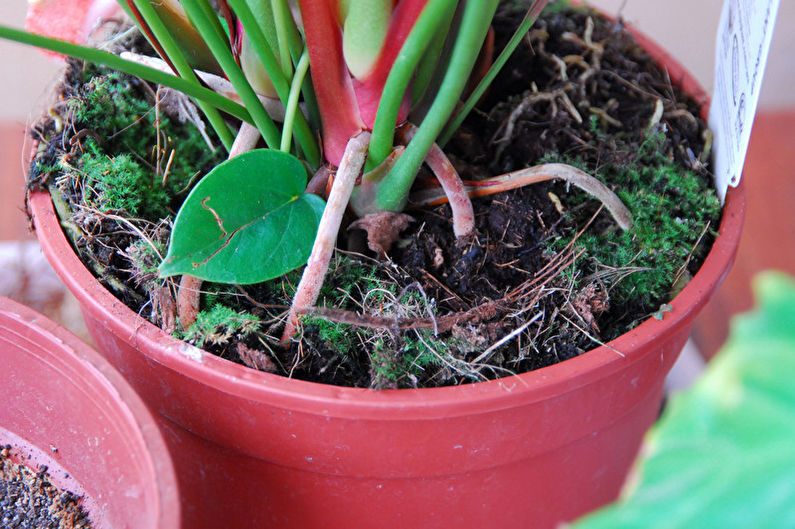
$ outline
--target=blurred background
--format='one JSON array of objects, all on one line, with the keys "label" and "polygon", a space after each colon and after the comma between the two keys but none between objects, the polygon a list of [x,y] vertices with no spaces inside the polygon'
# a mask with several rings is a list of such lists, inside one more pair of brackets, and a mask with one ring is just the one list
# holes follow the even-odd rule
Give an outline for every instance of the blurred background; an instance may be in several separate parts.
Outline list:
[{"label": "blurred background", "polygon": [[[736,263],[717,295],[700,317],[693,335],[693,344],[706,356],[712,355],[725,340],[730,316],[751,307],[750,279],[757,271],[773,268],[795,275],[795,216],[792,205],[795,194],[795,95],[795,63],[791,58],[791,50],[795,48],[795,1],[783,0],[781,4],[743,178],[746,186],[748,205],[745,229]],[[26,124],[37,118],[58,75],[59,64],[33,49],[0,41],[0,64],[5,80],[0,86],[0,247],[0,294],[14,298],[48,315],[82,336],[86,336],[76,304],[47,266],[29,229],[23,210],[23,148]],[[658,42],[692,72],[710,94],[713,86],[714,42],[723,0],[668,0],[664,5],[646,0],[591,0],[590,4],[612,14],[617,14]],[[4,24],[23,27],[27,0],[1,0],[0,19]]]}]

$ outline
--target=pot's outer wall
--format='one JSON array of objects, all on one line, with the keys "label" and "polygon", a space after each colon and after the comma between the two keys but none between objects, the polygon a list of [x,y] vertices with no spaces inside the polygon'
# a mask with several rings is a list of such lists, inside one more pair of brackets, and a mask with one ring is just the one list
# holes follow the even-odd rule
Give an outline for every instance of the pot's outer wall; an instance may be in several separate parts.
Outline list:
[{"label": "pot's outer wall", "polygon": [[[565,362],[515,377],[464,386],[417,390],[375,391],[325,386],[254,371],[178,342],[131,311],[106,291],[78,260],[62,234],[47,194],[34,192],[29,201],[42,247],[60,276],[82,304],[86,323],[99,348],[161,416],[161,424],[179,471],[186,528],[237,527],[241,528],[474,527],[553,528],[615,498],[644,434],[659,410],[663,380],[689,335],[694,318],[727,274],[738,245],[745,205],[742,186],[728,193],[719,235],[701,270],[673,302],[661,321],[651,319],[606,345]],[[706,97],[686,71],[643,37],[641,42],[666,65],[672,77],[706,103]]]},{"label": "pot's outer wall", "polygon": [[166,445],[153,416],[123,378],[95,351],[48,319],[6,298],[0,298],[0,444],[12,445],[12,458],[36,469],[38,465],[47,464],[54,483],[86,496],[85,503],[95,528],[160,529],[177,529],[180,525],[179,495],[173,465]]}]

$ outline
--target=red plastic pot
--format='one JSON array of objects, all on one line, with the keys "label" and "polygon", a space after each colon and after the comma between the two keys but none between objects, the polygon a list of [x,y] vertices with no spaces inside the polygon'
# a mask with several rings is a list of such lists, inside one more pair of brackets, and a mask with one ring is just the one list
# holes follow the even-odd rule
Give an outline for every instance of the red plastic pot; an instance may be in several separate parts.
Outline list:
[{"label": "red plastic pot", "polygon": [[25,307],[0,297],[0,435],[0,445],[12,445],[12,459],[35,469],[40,465],[47,465],[51,479],[57,486],[85,496],[83,502],[96,529],[115,528],[138,529],[178,529],[180,525],[179,495],[172,460],[154,417],[129,385],[111,365],[95,351],[53,322]]},{"label": "red plastic pot", "polygon": [[[672,303],[662,322],[651,319],[611,343],[551,367],[505,379],[457,387],[413,390],[376,391],[325,386],[253,371],[179,342],[138,316],[106,291],[80,262],[63,236],[48,195],[35,192],[29,200],[39,238],[48,258],[82,305],[86,322],[98,346],[158,413],[178,469],[187,525],[192,528],[267,528],[449,527],[552,528],[615,498],[644,434],[659,410],[663,380],[686,340],[694,318],[728,272],[738,244],[745,204],[743,188],[729,191],[719,235],[701,270]],[[645,38],[648,48],[666,63],[672,78],[706,101],[692,77]]]}]

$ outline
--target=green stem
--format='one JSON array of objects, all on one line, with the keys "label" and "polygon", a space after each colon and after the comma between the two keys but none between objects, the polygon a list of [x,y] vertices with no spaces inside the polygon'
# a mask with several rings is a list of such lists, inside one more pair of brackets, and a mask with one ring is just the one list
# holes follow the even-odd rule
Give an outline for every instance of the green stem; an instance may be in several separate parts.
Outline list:
[{"label": "green stem", "polygon": [[439,61],[447,36],[452,25],[455,14],[455,9],[451,9],[444,19],[440,21],[439,30],[428,45],[423,57],[417,67],[416,73],[412,83],[412,104],[419,102],[429,86],[435,70],[438,66]]},{"label": "green stem", "polygon": [[480,50],[499,0],[469,0],[465,6],[461,24],[453,49],[450,62],[436,97],[414,138],[379,187],[376,198],[377,207],[382,210],[391,211],[400,211],[405,205],[409,190],[425,157],[455,108],[464,89],[469,75]]},{"label": "green stem", "polygon": [[278,129],[267,113],[236,61],[228,46],[228,42],[224,35],[219,22],[206,0],[182,0],[182,5],[194,25],[205,41],[228,78],[235,88],[242,101],[250,113],[254,123],[260,131],[268,146],[275,149],[279,144],[280,134]]},{"label": "green stem", "polygon": [[529,9],[521,23],[505,47],[464,104],[460,108],[454,117],[447,125],[437,142],[442,147],[446,144],[483,95],[507,61],[515,49],[535,22],[546,4],[548,0],[535,0]]},{"label": "green stem", "polygon": [[279,53],[282,70],[286,78],[292,78],[292,61],[290,51],[288,32],[288,25],[292,17],[289,11],[289,7],[281,0],[271,0],[271,6],[274,16],[274,21],[276,30]]},{"label": "green stem", "polygon": [[292,81],[289,97],[285,109],[285,115],[282,133],[281,150],[290,153],[290,145],[293,125],[297,112],[299,99],[301,92],[301,87],[309,67],[309,60],[308,51],[305,50],[300,59],[296,67],[295,74]]},{"label": "green stem", "polygon": [[200,85],[164,72],[130,61],[125,60],[111,53],[25,32],[17,29],[0,26],[0,38],[6,39],[52,51],[77,58],[89,62],[104,65],[124,73],[142,78],[148,81],[175,89],[197,100],[205,102],[241,120],[251,122],[251,117],[244,107]]},{"label": "green stem", "polygon": [[[281,67],[252,11],[245,0],[227,0],[240,20],[270,79],[282,103],[286,106],[290,96],[290,86],[282,71]],[[320,154],[315,135],[303,114],[297,112],[294,127],[296,139],[302,150],[306,159],[313,168],[320,166]]]},{"label": "green stem", "polygon": [[[145,22],[176,69],[179,76],[195,84],[200,84],[192,68],[188,63],[178,45],[150,2],[146,0],[134,0],[135,5]],[[205,114],[211,125],[219,136],[227,151],[231,148],[234,138],[232,133],[224,121],[217,109],[201,101],[197,101],[198,105]]]},{"label": "green stem", "polygon": [[428,45],[439,31],[440,22],[446,20],[457,4],[456,0],[429,0],[407,38],[394,62],[384,87],[375,120],[369,149],[368,168],[372,168],[383,162],[392,150],[395,129],[400,107],[407,89],[417,65],[421,60]]}]

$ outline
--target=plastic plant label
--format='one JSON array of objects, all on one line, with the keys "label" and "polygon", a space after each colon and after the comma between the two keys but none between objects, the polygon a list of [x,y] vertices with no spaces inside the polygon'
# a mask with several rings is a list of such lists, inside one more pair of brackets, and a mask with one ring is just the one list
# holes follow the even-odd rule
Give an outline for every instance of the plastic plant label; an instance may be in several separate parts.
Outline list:
[{"label": "plastic plant label", "polygon": [[751,129],[758,102],[761,84],[780,0],[725,0],[718,29],[716,48],[714,91],[709,117],[709,126],[714,136],[713,150],[716,188],[722,202],[729,185],[736,187],[739,182],[750,138]]}]

